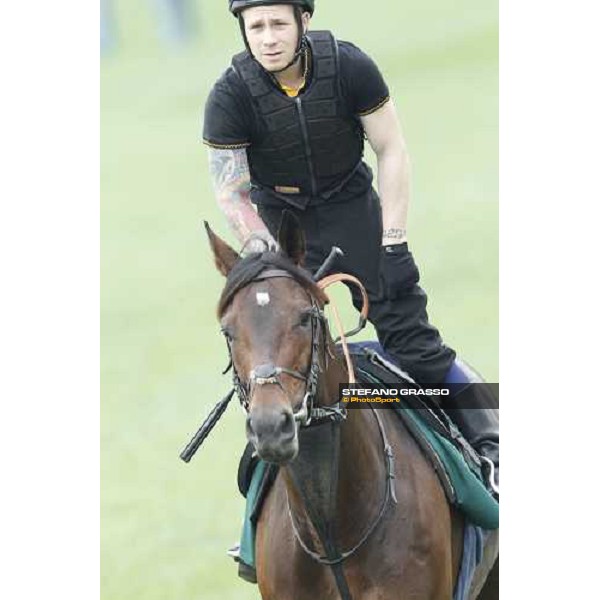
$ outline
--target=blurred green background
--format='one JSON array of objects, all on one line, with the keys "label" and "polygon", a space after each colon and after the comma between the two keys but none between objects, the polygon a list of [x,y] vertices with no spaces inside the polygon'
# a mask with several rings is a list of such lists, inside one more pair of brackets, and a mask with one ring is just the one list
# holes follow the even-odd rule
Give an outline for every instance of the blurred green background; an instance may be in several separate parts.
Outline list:
[{"label": "blurred green background", "polygon": [[[237,578],[235,568],[223,551],[238,538],[243,508],[235,480],[237,461],[244,445],[243,416],[234,404],[189,466],[180,461],[177,455],[214,403],[229,389],[229,377],[219,375],[227,361],[214,310],[223,281],[213,267],[200,221],[207,218],[215,230],[233,242],[212,195],[204,147],[198,142],[204,101],[211,86],[241,45],[236,22],[227,12],[225,0],[194,3],[196,36],[180,49],[161,43],[150,1],[124,0],[115,4],[119,46],[101,60],[101,371],[102,599],[258,599],[258,589]],[[408,234],[430,299],[429,314],[447,341],[491,381],[498,381],[498,113],[497,4],[468,0],[413,0],[404,2],[319,0],[312,28],[331,28],[339,38],[353,41],[375,59],[391,88],[404,127],[413,166],[413,188]],[[346,323],[354,320],[345,293],[339,292]]]}]

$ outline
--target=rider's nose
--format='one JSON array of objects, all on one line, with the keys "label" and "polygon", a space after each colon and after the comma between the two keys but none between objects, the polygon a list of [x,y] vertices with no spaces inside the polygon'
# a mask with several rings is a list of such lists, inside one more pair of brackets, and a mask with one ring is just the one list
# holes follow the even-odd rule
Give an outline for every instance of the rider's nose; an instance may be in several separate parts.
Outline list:
[{"label": "rider's nose", "polygon": [[272,46],[276,41],[273,30],[269,28],[266,28],[263,35],[263,44],[266,46]]}]

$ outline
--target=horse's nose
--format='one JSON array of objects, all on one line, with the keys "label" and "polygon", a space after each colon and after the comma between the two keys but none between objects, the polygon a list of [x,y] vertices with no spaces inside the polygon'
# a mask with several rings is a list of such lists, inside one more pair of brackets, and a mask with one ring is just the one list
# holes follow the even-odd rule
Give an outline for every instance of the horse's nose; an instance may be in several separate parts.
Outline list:
[{"label": "horse's nose", "polygon": [[261,438],[282,438],[293,437],[295,433],[295,423],[291,411],[286,409],[279,411],[254,411],[249,414],[247,418],[246,425],[248,434]]},{"label": "horse's nose", "polygon": [[259,456],[267,461],[280,463],[292,459],[297,453],[296,425],[291,410],[286,408],[275,410],[252,410],[248,416],[246,422],[247,437],[255,447]]}]

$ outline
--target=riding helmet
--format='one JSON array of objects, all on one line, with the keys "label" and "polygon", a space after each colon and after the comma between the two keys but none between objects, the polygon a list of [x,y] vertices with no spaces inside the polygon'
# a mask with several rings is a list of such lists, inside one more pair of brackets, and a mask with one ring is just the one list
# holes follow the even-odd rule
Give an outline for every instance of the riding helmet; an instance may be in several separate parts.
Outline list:
[{"label": "riding helmet", "polygon": [[308,12],[312,16],[314,9],[314,0],[228,0],[230,12],[236,17],[243,9],[254,6],[274,5],[283,4],[287,4],[300,7],[304,12]]}]

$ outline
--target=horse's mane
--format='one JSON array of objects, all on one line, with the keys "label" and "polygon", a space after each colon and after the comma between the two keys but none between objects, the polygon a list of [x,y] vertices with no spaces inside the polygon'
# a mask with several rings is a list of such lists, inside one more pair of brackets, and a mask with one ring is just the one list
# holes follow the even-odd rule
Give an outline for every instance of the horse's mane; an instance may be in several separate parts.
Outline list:
[{"label": "horse's mane", "polygon": [[269,251],[259,253],[252,253],[236,262],[229,273],[217,307],[217,314],[220,319],[237,292],[250,283],[263,271],[269,269],[281,269],[287,272],[312,296],[321,304],[325,304],[327,300],[326,295],[316,284],[307,270],[294,264],[286,255]]}]

